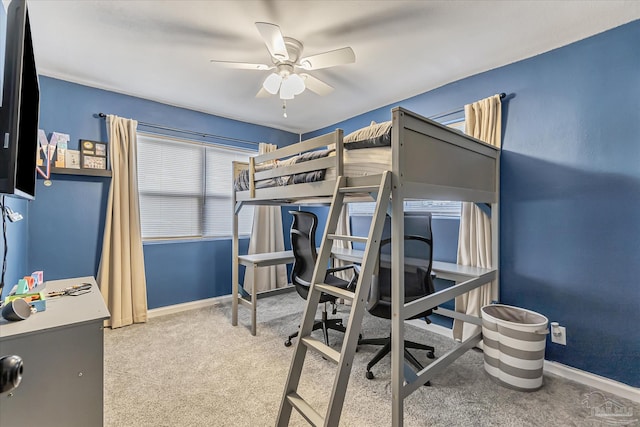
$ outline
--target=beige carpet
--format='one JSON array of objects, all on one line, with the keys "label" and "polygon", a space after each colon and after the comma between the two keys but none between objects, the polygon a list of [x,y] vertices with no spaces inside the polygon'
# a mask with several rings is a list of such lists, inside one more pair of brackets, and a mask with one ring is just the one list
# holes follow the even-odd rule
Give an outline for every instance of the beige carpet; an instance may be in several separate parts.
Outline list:
[{"label": "beige carpet", "polygon": [[[297,328],[304,302],[296,293],[259,300],[258,335],[254,337],[249,334],[249,310],[240,307],[240,326],[230,326],[230,303],[151,319],[147,324],[105,331],[105,427],[146,426],[272,426],[275,422],[293,350],[282,345],[286,336]],[[469,351],[442,374],[431,381],[432,387],[423,387],[405,400],[405,426],[578,426],[639,425],[640,405],[557,377],[545,375],[543,389],[530,393],[518,392],[502,387],[490,380],[483,370],[482,352]],[[365,379],[365,365],[379,347],[362,346],[356,354],[341,418],[341,426],[391,426],[390,360],[388,356],[374,368],[375,380]],[[336,365],[308,352],[299,393],[321,412],[326,407]],[[409,339],[435,345],[437,356],[454,344],[452,340],[408,325],[407,334]],[[368,337],[384,335],[389,324],[366,314],[362,334]],[[596,409],[610,402],[630,412],[629,416],[608,418]],[[290,425],[307,425],[294,409]],[[332,344],[340,345],[341,334],[332,333]],[[417,352],[418,359],[429,364],[425,356]]]}]

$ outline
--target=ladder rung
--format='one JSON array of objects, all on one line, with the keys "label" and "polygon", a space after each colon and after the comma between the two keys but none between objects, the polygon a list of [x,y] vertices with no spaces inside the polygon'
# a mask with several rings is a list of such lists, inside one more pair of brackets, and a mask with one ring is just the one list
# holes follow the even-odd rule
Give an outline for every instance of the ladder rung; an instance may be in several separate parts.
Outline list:
[{"label": "ladder rung", "polygon": [[287,399],[290,403],[306,420],[308,422],[314,426],[320,426],[324,424],[324,418],[314,409],[300,396],[296,392],[292,392],[287,395]]},{"label": "ladder rung", "polygon": [[315,285],[315,289],[325,293],[329,294],[338,298],[342,298],[351,301],[353,301],[355,297],[355,293],[346,289],[340,288],[330,285],[322,283],[322,284],[319,283]]},{"label": "ladder rung", "polygon": [[356,242],[363,243],[367,243],[368,239],[367,237],[354,236],[346,235],[328,234],[327,237],[330,240],[342,240]]},{"label": "ladder rung", "polygon": [[327,358],[337,363],[339,362],[340,358],[340,353],[336,350],[328,346],[322,342],[311,337],[303,337],[301,340],[307,347],[315,350]]},{"label": "ladder rung", "polygon": [[343,187],[338,190],[342,193],[364,193],[377,192],[381,189],[379,185],[373,185],[371,186],[363,186]]}]

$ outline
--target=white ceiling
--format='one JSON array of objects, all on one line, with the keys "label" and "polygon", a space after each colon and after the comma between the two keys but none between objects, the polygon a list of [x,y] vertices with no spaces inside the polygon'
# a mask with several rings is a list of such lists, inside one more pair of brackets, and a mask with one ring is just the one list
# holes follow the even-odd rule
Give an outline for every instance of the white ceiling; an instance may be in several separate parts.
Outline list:
[{"label": "white ceiling", "polygon": [[[542,53],[640,18],[640,1],[321,1],[291,1],[273,0],[251,1],[151,1],[29,0],[29,6],[37,65],[40,74],[221,116],[296,132],[314,130],[379,107],[399,101],[459,79]],[[256,20],[278,24],[284,34],[304,42],[306,56],[350,45],[356,53],[356,63],[309,73],[333,86],[336,91],[323,97],[307,91],[287,103],[288,118],[282,117],[282,103],[277,96],[261,98],[254,97],[269,71],[236,70],[209,63],[210,59],[260,63],[269,63],[269,54],[255,26]]]}]

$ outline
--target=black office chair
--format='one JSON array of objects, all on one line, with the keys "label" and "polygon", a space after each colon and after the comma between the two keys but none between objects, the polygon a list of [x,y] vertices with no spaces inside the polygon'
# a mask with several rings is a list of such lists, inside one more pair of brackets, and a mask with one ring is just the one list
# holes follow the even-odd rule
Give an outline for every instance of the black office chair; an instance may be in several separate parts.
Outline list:
[{"label": "black office chair", "polygon": [[[291,274],[291,281],[302,298],[307,299],[316,262],[317,254],[315,243],[315,235],[318,221],[316,215],[310,212],[302,211],[289,211],[294,216],[291,228],[291,242],[293,253],[295,258]],[[312,331],[319,329],[323,330],[325,344],[329,345],[328,330],[336,330],[344,333],[346,329],[341,318],[329,319],[327,314],[326,303],[331,303],[333,307],[332,314],[336,315],[336,297],[322,292],[319,303],[324,303],[322,314],[322,318],[315,321]],[[324,283],[344,289],[354,288],[357,281],[357,268],[354,264],[340,267],[328,269]],[[348,270],[354,268],[354,275],[351,281],[346,281],[331,274],[339,271]],[[299,330],[287,337],[285,346],[291,346],[291,340],[298,336]]]},{"label": "black office chair", "polygon": [[[431,229],[431,221],[429,216],[426,237],[411,235],[405,236],[405,257],[408,250],[408,242],[422,242],[417,244],[409,243],[413,250],[421,246],[422,259],[426,258],[426,266],[413,269],[405,267],[405,303],[430,295],[434,292],[432,270],[433,245]],[[391,269],[388,263],[380,263],[377,274],[373,278],[372,285],[366,309],[373,315],[380,318],[391,319]],[[384,338],[360,339],[358,345],[383,345],[367,365],[366,378],[373,380],[374,376],[370,369],[391,351],[391,335]],[[422,365],[407,349],[427,350],[427,358],[434,359],[434,347],[406,340],[404,340],[404,356],[418,371],[423,369]],[[426,322],[431,323],[427,316],[431,315],[433,310],[427,310],[412,317],[411,319],[423,318]],[[381,241],[380,254],[383,251],[383,247],[391,242],[390,238]],[[429,385],[428,381],[425,385]]]}]

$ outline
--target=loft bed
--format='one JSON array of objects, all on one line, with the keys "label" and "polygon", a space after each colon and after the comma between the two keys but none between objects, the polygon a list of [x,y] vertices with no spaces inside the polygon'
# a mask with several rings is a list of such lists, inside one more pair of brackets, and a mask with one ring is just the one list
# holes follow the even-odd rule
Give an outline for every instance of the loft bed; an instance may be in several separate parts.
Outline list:
[{"label": "loft bed", "polygon": [[[350,150],[341,130],[336,131],[251,158],[248,164],[234,163],[234,179],[244,173],[246,186],[233,189],[234,217],[232,286],[233,290],[232,324],[237,325],[238,304],[248,302],[240,294],[238,279],[239,264],[256,266],[247,257],[238,255],[238,213],[244,204],[263,205],[276,205],[330,202],[339,176],[345,176],[352,186],[366,185],[375,177],[387,170],[392,172],[391,196],[392,236],[404,236],[404,228],[403,213],[405,199],[464,201],[491,205],[493,238],[493,259],[496,266],[498,261],[498,246],[499,149],[400,107],[392,109],[388,147],[361,148]],[[404,305],[404,249],[401,238],[392,238],[391,260],[394,270],[393,310],[399,314],[392,322],[392,395],[401,397],[392,402],[392,420],[395,427],[403,424],[403,399],[445,368],[481,340],[480,332],[457,345],[410,379],[405,379],[403,352],[404,320],[418,313],[437,306],[467,292],[497,279],[497,268],[483,269],[444,263],[434,263],[434,270],[439,277],[455,281],[455,285],[412,303]],[[482,319],[439,308],[438,313],[479,325]],[[334,258],[357,262],[358,251],[343,250],[334,252]],[[330,155],[299,162],[296,156],[313,151],[328,150]],[[321,181],[295,183],[297,177],[304,181],[305,174],[324,169]],[[264,265],[291,262],[290,254],[278,253]],[[385,158],[371,162],[367,159],[369,150],[386,150]],[[255,334],[256,286],[248,304],[254,306],[252,334]],[[274,179],[288,185],[271,186]],[[265,260],[269,254],[260,254]]]},{"label": "loft bed", "polygon": [[[361,141],[343,142],[342,131],[338,129],[333,132],[279,149],[273,152],[251,158],[248,165],[236,161],[234,168],[234,179],[243,171],[248,175],[248,189],[234,189],[235,202],[246,204],[273,204],[299,202],[311,198],[332,196],[337,176],[357,177],[379,174],[387,170],[394,172],[394,180],[401,178],[405,187],[405,198],[471,201],[481,203],[493,203],[496,199],[496,182],[497,148],[401,108],[397,107],[393,111],[390,131],[389,146],[383,146],[374,138],[370,138],[372,148],[359,148],[364,145]],[[274,180],[310,173],[324,169],[324,180],[273,186],[267,185]],[[302,162],[291,162],[292,157],[318,150],[326,150],[327,146],[336,148],[329,155]],[[349,149],[349,145],[361,145],[356,149]],[[294,179],[282,179],[288,183]],[[275,168],[273,162],[278,162]]]}]

